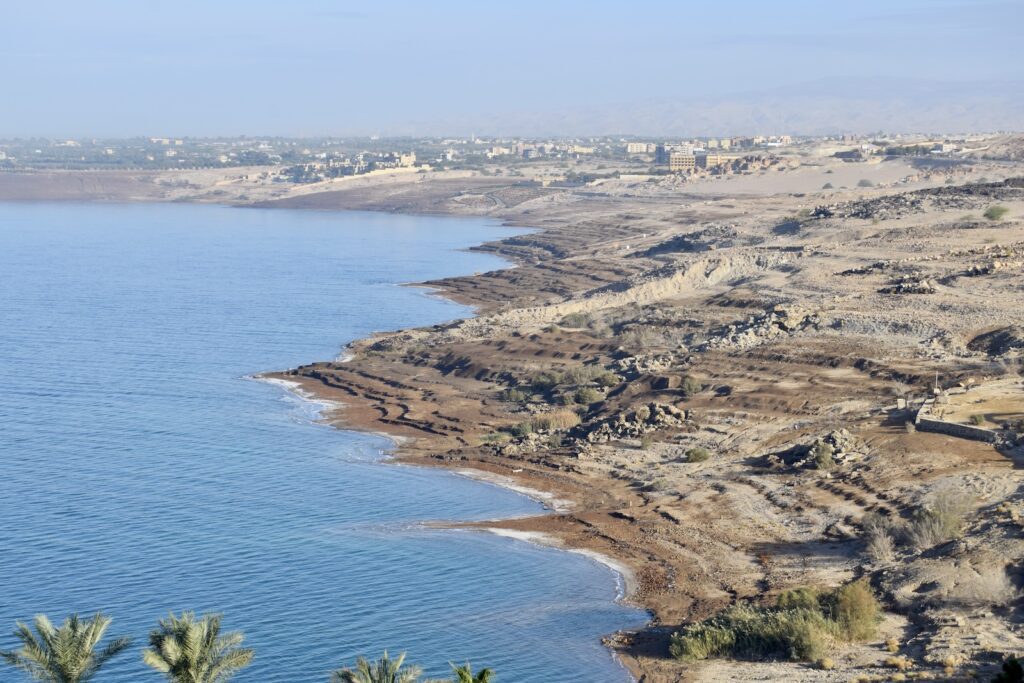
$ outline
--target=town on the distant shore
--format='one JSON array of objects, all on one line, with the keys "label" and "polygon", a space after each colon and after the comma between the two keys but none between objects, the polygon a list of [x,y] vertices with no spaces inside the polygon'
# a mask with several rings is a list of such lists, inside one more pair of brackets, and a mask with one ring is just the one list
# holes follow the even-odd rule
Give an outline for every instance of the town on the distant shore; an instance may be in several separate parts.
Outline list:
[{"label": "town on the distant shore", "polygon": [[778,165],[785,154],[812,152],[814,156],[832,156],[853,162],[895,156],[953,157],[976,150],[984,136],[882,134],[819,136],[761,135],[664,140],[608,136],[564,139],[530,139],[469,136],[465,138],[194,138],[154,137],[123,139],[28,139],[0,140],[0,170],[188,170],[264,166],[273,168],[266,180],[290,183],[310,183],[383,172],[426,172],[432,170],[475,170],[487,174],[489,165],[499,163],[510,177],[534,163],[558,164],[563,172],[550,176],[548,183],[583,183],[622,173],[623,164],[639,173],[687,178],[751,173]]}]

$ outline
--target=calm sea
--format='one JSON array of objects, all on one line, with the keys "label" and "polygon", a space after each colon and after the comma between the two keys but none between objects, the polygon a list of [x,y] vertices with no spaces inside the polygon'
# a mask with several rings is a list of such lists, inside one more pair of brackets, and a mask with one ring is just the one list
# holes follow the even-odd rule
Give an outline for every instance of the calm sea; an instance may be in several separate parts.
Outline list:
[{"label": "calm sea", "polygon": [[[141,664],[139,651],[151,626],[171,609],[224,612],[226,628],[243,630],[258,656],[237,680],[262,683],[326,681],[329,672],[363,654],[404,651],[432,675],[446,674],[448,660],[492,666],[502,682],[626,681],[629,677],[600,644],[599,636],[644,622],[644,614],[616,604],[617,580],[610,570],[584,557],[483,533],[428,530],[423,521],[485,519],[538,513],[540,506],[520,495],[443,472],[380,463],[387,441],[317,425],[314,408],[271,385],[245,379],[250,373],[334,357],[345,342],[377,330],[428,324],[469,314],[467,309],[398,283],[499,268],[500,260],[458,250],[509,232],[485,221],[353,213],[322,213],[180,205],[0,204],[0,648],[14,647],[14,622],[43,611],[56,621],[71,612],[103,611],[115,617],[110,633],[135,635],[138,647],[114,660],[98,679],[112,683],[160,679]],[[0,667],[0,681],[20,681],[15,670]]]}]

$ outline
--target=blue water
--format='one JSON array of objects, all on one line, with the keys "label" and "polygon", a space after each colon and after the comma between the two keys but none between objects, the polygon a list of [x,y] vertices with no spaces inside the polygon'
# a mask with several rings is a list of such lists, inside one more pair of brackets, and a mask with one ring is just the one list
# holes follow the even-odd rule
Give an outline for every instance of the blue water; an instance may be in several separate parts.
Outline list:
[{"label": "blue water", "polygon": [[[257,658],[236,680],[265,683],[327,680],[328,672],[364,654],[404,650],[431,675],[446,675],[448,659],[492,666],[504,682],[623,681],[629,677],[600,644],[599,636],[643,622],[643,614],[615,603],[617,584],[612,571],[586,558],[479,532],[430,530],[424,520],[485,519],[538,513],[540,505],[514,493],[443,472],[380,463],[386,440],[317,425],[311,407],[274,386],[244,378],[251,373],[334,357],[345,342],[377,330],[428,324],[469,314],[467,309],[399,283],[498,268],[497,258],[457,250],[508,232],[485,221],[351,213],[325,213],[178,205],[0,204],[0,648],[14,647],[13,622],[43,611],[56,620],[73,611],[114,615],[112,634],[133,634],[138,646],[111,663],[98,680],[112,683],[159,679],[141,664],[139,652],[149,628],[170,610],[223,611],[226,629],[242,629]],[[0,667],[0,681],[20,680],[12,669]]]}]

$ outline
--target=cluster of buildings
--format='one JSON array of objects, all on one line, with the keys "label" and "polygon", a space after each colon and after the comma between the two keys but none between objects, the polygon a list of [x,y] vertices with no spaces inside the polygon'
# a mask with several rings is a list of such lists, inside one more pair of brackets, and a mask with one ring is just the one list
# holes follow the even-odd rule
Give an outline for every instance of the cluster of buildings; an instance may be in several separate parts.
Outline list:
[{"label": "cluster of buildings", "polygon": [[629,142],[625,144],[625,153],[630,156],[652,156],[654,163],[674,173],[692,173],[700,171],[714,172],[734,164],[742,159],[741,155],[726,153],[732,150],[746,150],[786,146],[793,143],[792,137],[786,135],[768,137],[764,136],[725,138],[713,138],[675,143]]},{"label": "cluster of buildings", "polygon": [[277,180],[298,183],[312,183],[334,178],[366,174],[373,171],[412,168],[416,167],[417,159],[415,152],[392,151],[379,153],[363,152],[350,156],[332,156],[325,152],[317,153],[317,157],[323,160],[292,165],[282,169],[277,176]]}]

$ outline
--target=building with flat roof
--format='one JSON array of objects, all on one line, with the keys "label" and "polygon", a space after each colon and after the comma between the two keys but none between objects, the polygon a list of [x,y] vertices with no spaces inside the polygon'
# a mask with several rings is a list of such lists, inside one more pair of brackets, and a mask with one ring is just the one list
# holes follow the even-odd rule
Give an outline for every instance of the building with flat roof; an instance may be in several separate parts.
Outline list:
[{"label": "building with flat roof", "polygon": [[678,152],[669,152],[668,159],[669,170],[674,173],[692,172],[696,167],[696,158],[692,153]]}]

